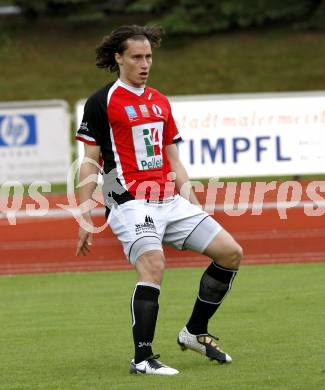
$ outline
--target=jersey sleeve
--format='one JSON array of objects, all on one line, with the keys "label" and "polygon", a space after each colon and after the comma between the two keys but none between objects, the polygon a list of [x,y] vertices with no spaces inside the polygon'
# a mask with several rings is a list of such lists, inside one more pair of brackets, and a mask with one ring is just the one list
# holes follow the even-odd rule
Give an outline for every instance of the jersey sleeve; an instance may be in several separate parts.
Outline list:
[{"label": "jersey sleeve", "polygon": [[101,141],[103,132],[106,127],[108,122],[107,114],[105,108],[95,96],[91,96],[86,102],[84,109],[83,117],[75,138],[80,141],[84,142],[91,145],[101,145]]},{"label": "jersey sleeve", "polygon": [[182,141],[182,139],[180,135],[172,113],[171,107],[169,102],[166,98],[169,109],[169,115],[166,123],[166,127],[164,130],[164,134],[163,141],[164,145],[176,144],[177,143]]}]

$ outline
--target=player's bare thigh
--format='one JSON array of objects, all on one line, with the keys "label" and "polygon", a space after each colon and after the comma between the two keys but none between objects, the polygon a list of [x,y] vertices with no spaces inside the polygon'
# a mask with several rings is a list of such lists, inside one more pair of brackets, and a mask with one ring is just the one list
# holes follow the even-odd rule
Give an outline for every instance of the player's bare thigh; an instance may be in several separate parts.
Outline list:
[{"label": "player's bare thigh", "polygon": [[243,251],[241,247],[228,232],[223,228],[213,239],[204,251],[203,254],[211,258],[218,264],[226,268],[233,269],[238,269],[239,267],[240,261],[243,255]]}]

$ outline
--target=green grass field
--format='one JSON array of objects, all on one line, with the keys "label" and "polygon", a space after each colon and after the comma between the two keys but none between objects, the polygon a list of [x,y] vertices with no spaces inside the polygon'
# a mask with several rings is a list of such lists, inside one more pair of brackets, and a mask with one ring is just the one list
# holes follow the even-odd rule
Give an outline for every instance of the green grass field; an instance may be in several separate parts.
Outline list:
[{"label": "green grass field", "polygon": [[175,342],[178,331],[185,323],[196,295],[196,288],[202,269],[177,269],[167,270],[160,300],[160,311],[154,350],[162,355],[161,360],[179,369],[181,373],[175,377],[130,376],[128,369],[133,350],[130,327],[130,311],[129,302],[135,279],[134,271],[114,272],[62,274],[4,277],[0,277],[0,316],[1,320],[0,377],[0,390],[67,389],[108,390],[146,389],[168,390],[181,389],[244,389],[324,389],[325,377],[324,344],[325,340],[324,292],[325,278],[325,264],[300,264],[302,265],[243,266],[235,283],[233,290],[211,323],[210,330],[221,338],[221,346],[233,356],[233,364],[226,366],[217,365],[191,351],[181,352]]}]

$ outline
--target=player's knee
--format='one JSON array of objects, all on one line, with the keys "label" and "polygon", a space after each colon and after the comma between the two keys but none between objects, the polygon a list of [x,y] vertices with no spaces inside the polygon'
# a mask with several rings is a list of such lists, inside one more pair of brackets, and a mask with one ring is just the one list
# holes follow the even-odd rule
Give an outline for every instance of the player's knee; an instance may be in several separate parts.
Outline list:
[{"label": "player's knee", "polygon": [[163,252],[159,251],[148,251],[139,257],[136,262],[136,268],[139,275],[139,279],[157,284],[161,284],[165,267],[165,260],[163,254]]},{"label": "player's knee", "polygon": [[165,263],[163,255],[159,253],[158,254],[156,253],[154,254],[149,252],[148,259],[149,257],[150,265],[150,269],[153,274],[155,274],[159,275],[163,273],[165,268]]},{"label": "player's knee", "polygon": [[148,268],[149,277],[150,277],[153,283],[158,284],[160,285],[162,281],[163,277],[164,270],[165,268],[165,264],[163,260],[161,259],[154,259],[156,260],[152,262],[150,268]]},{"label": "player's knee", "polygon": [[238,244],[234,243],[228,250],[224,255],[222,261],[223,265],[231,269],[238,269],[240,265],[241,260],[243,257],[243,251],[242,247]]},{"label": "player's knee", "polygon": [[242,247],[238,244],[236,244],[236,245],[232,252],[231,257],[231,261],[232,265],[237,267],[238,268],[243,257],[243,251]]}]

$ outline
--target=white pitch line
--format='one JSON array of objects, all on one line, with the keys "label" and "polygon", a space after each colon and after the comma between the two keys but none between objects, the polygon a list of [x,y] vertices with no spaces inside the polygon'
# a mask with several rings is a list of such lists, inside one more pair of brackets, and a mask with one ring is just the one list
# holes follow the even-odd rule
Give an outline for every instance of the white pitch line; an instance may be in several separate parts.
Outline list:
[{"label": "white pitch line", "polygon": [[[35,210],[28,212],[26,210],[22,210],[3,212],[0,213],[0,219],[6,219],[11,220],[15,218],[61,218],[65,218],[72,217],[77,218],[80,216],[80,212],[79,208],[71,208],[67,209],[55,208],[46,210],[42,209]],[[96,208],[91,211],[93,216],[103,216],[105,213],[105,208],[101,207],[100,208]]]},{"label": "white pitch line", "polygon": [[205,210],[208,212],[213,211],[217,211],[240,210],[249,210],[256,209],[254,210],[277,209],[279,210],[284,209],[299,209],[307,207],[325,207],[325,200],[321,200],[316,203],[311,201],[302,201],[298,203],[286,201],[282,202],[271,202],[247,203],[229,204],[205,206]]},{"label": "white pitch line", "polygon": [[[219,211],[235,211],[262,210],[272,210],[312,208],[316,207],[318,208],[325,207],[325,200],[321,200],[316,203],[312,201],[302,201],[298,203],[289,201],[281,202],[248,203],[228,204],[206,205],[205,204],[204,209],[207,213]],[[64,218],[73,217],[77,219],[80,215],[80,211],[79,208],[72,208],[66,209],[58,208],[47,209],[41,209],[29,211],[23,210],[11,210],[6,212],[0,211],[0,220],[8,219],[8,220],[32,218]],[[91,212],[93,216],[105,216],[105,207],[96,207]]]}]

